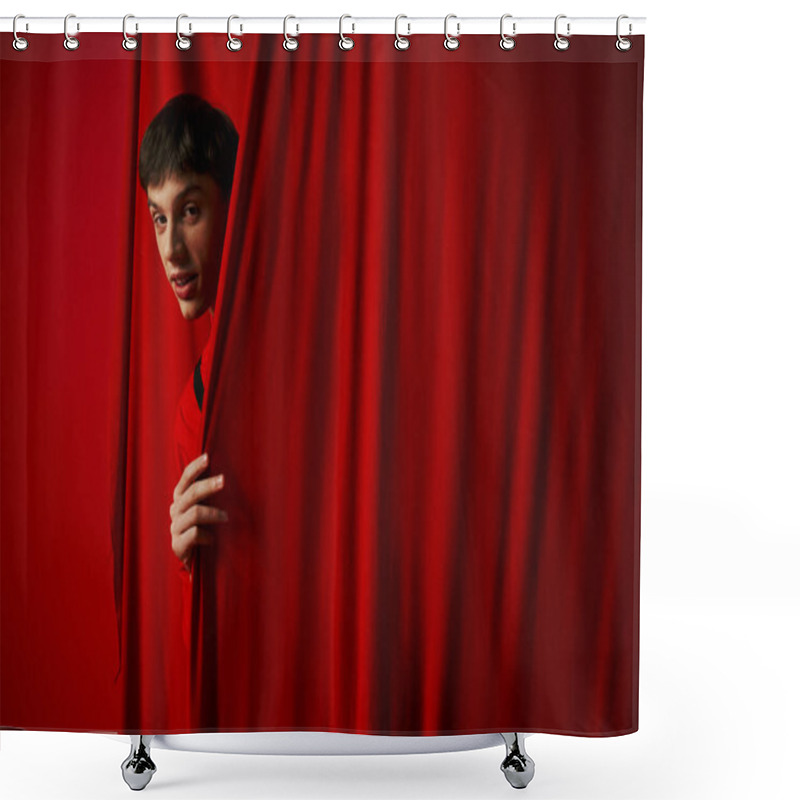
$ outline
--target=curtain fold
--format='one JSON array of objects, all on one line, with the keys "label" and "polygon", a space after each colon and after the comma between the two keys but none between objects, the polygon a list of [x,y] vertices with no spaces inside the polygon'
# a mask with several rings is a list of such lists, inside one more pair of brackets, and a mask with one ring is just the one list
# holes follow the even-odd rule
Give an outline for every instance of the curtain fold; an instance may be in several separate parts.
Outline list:
[{"label": "curtain fold", "polygon": [[[173,35],[147,35],[133,54],[122,50],[117,34],[89,34],[73,54],[56,37],[33,37],[27,53],[3,52],[0,63],[2,119],[0,327],[2,446],[0,569],[0,727],[133,732],[320,730],[397,735],[532,731],[594,736],[630,733],[638,728],[638,605],[641,341],[641,127],[644,42],[621,54],[610,37],[575,37],[567,52],[556,52],[549,36],[520,37],[514,51],[502,51],[495,36],[468,36],[450,53],[437,37],[414,36],[409,51],[396,52],[392,36],[363,36],[345,53],[334,35],[304,35],[296,52],[286,53],[280,36],[247,36],[242,52],[228,53],[223,35],[198,34],[188,52],[176,51]],[[231,117],[240,138],[214,315],[186,322],[165,277],[136,165],[144,131],[168,99],[185,92],[199,95]],[[171,551],[169,507],[183,465],[175,459],[175,413],[201,353],[204,395],[191,455],[210,454],[209,474],[225,473],[226,486],[214,501],[231,517],[195,555],[190,580]]]}]

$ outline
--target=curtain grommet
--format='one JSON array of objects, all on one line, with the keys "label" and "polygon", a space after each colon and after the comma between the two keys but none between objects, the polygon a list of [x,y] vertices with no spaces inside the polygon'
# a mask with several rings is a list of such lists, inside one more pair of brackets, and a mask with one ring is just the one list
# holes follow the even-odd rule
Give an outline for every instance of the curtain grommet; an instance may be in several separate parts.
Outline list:
[{"label": "curtain grommet", "polygon": [[460,46],[460,42],[458,38],[460,34],[460,23],[457,19],[456,26],[456,35],[454,36],[450,35],[448,31],[448,23],[451,18],[457,18],[457,14],[449,14],[445,17],[444,24],[444,30],[445,38],[443,43],[445,48],[450,51],[454,51]]},{"label": "curtain grommet", "polygon": [[[227,32],[228,40],[226,44],[227,49],[232,52],[237,52],[242,49],[243,43],[241,39],[232,35],[231,30],[231,21],[240,18],[236,15],[232,15],[228,17]],[[242,31],[242,27],[240,24],[240,34]]]},{"label": "curtain grommet", "polygon": [[[554,30],[555,37],[554,46],[557,51],[564,51],[568,49],[570,45],[569,39],[560,35],[558,29],[559,20],[568,18],[566,14],[560,14],[555,17]],[[567,22],[567,38],[570,34],[570,22]]]},{"label": "curtain grommet", "polygon": [[[292,15],[287,15],[284,19],[284,37],[283,48],[287,51],[291,52],[296,51],[299,45],[298,39],[293,37],[288,34],[287,26],[290,19],[296,19],[296,17]],[[296,27],[299,34],[299,26]]]},{"label": "curtain grommet", "polygon": [[[179,14],[176,19],[176,48],[182,51],[187,51],[191,46],[191,39],[183,35],[180,30],[180,25],[181,19],[188,18],[188,14]],[[189,24],[189,31],[191,34],[191,21]]]},{"label": "curtain grommet", "polygon": [[411,35],[410,27],[410,23],[407,23],[408,30],[405,38],[399,34],[399,19],[408,19],[407,15],[402,14],[395,17],[395,40],[394,45],[397,50],[402,51],[408,50],[410,46],[410,41],[407,37]]},{"label": "curtain grommet", "polygon": [[500,40],[499,45],[503,50],[508,51],[514,49],[516,42],[514,38],[516,35],[516,23],[512,21],[512,32],[510,36],[504,32],[504,24],[506,19],[514,17],[510,14],[504,14],[500,20]]},{"label": "curtain grommet", "polygon": [[[630,50],[632,46],[632,43],[630,39],[622,37],[620,33],[620,22],[624,19],[629,19],[628,15],[621,15],[617,18],[616,29],[617,40],[615,44],[616,48],[621,52],[626,52]],[[629,32],[628,30],[629,36],[632,32],[632,24],[628,24]]]},{"label": "curtain grommet", "polygon": [[[338,44],[341,50],[346,51],[352,50],[355,44],[353,39],[343,34],[343,24],[345,19],[352,19],[352,15],[345,14],[340,17],[339,24],[339,34],[340,38]],[[352,27],[352,32],[355,32],[355,25],[353,22]]]},{"label": "curtain grommet", "polygon": [[[64,22],[64,38],[63,47],[69,51],[73,51],[79,48],[79,42],[77,37],[70,35],[68,31],[68,23],[71,18],[76,18],[76,14],[66,14]],[[80,28],[79,23],[76,23],[76,32],[79,32]]]},{"label": "curtain grommet", "polygon": [[[21,52],[27,49],[29,45],[28,40],[18,35],[17,30],[17,21],[20,19],[25,19],[25,15],[19,14],[14,16],[12,25],[13,39],[12,45],[15,50]],[[27,28],[27,22],[25,26]]]},{"label": "curtain grommet", "polygon": [[[135,19],[134,14],[128,14],[123,17],[122,27],[123,39],[121,45],[127,51],[132,51],[138,48],[138,40],[134,37],[129,36],[127,33],[127,23],[128,19]],[[138,32],[138,22],[134,27]]]}]

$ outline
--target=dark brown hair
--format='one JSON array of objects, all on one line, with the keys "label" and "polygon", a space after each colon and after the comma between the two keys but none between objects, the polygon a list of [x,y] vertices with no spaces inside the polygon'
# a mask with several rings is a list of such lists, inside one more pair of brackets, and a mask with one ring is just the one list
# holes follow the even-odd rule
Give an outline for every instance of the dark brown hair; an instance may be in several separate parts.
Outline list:
[{"label": "dark brown hair", "polygon": [[139,157],[139,180],[145,192],[149,186],[160,186],[166,178],[186,173],[209,174],[219,186],[225,199],[229,199],[232,187],[239,136],[229,116],[202,98],[192,94],[181,94],[168,101],[150,123],[142,139]]}]

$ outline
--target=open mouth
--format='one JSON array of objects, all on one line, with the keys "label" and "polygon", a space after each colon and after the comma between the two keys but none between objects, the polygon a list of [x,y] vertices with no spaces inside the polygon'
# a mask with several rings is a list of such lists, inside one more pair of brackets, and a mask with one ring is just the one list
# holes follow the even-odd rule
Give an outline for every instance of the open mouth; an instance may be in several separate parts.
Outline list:
[{"label": "open mouth", "polygon": [[187,300],[192,298],[196,291],[198,274],[191,274],[183,277],[174,279],[175,292],[180,299]]}]

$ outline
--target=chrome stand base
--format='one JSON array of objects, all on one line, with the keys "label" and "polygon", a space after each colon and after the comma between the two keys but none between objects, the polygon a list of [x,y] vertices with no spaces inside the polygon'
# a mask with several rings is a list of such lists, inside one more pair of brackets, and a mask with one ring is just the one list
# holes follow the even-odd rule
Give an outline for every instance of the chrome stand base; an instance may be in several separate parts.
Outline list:
[{"label": "chrome stand base", "polygon": [[500,767],[510,785],[517,789],[524,789],[534,777],[535,764],[525,751],[523,734],[515,733],[501,733],[505,742],[507,754]]},{"label": "chrome stand base", "polygon": [[[131,735],[131,751],[121,765],[122,776],[128,786],[135,791],[140,791],[148,785],[157,769],[150,755],[150,746],[154,737],[150,735]],[[523,734],[514,733],[501,733],[506,746],[506,756],[500,767],[508,782],[514,789],[525,789],[534,776],[535,764],[525,750]]]},{"label": "chrome stand base", "polygon": [[129,755],[121,765],[123,779],[132,790],[137,791],[144,789],[149,783],[157,768],[150,756],[150,745],[153,739],[153,735],[131,735],[131,750]]}]

